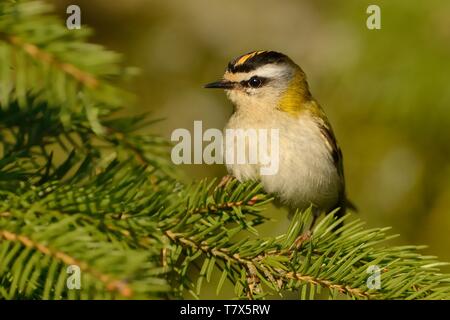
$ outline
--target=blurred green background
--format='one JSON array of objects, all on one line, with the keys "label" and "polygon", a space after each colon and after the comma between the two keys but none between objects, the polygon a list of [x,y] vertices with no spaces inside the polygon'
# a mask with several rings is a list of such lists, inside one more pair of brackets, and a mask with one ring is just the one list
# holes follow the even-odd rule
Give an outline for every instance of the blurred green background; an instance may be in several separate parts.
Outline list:
[{"label": "blurred green background", "polygon": [[[231,105],[222,92],[202,90],[203,83],[219,79],[230,59],[256,49],[276,50],[287,54],[307,72],[312,93],[327,112],[344,153],[348,193],[359,209],[359,215],[369,227],[392,226],[393,232],[402,234],[395,243],[429,245],[426,253],[439,256],[443,260],[450,262],[450,0],[432,0],[340,1],[339,5],[333,0],[310,1],[288,0],[283,1],[241,0],[214,1],[206,0],[178,1],[120,0],[52,0],[59,15],[65,19],[67,4],[78,4],[82,11],[82,23],[95,28],[92,40],[124,54],[125,64],[141,68],[141,73],[128,88],[137,95],[137,104],[127,110],[133,113],[152,111],[153,116],[167,119],[151,129],[168,138],[175,128],[193,129],[193,120],[202,120],[204,128],[223,128],[231,112]],[[182,168],[187,180],[209,177],[222,177],[226,172],[223,166],[190,165]],[[382,30],[368,30],[366,26],[366,9],[371,3],[381,6]],[[286,214],[271,213],[279,221],[262,229],[265,235],[283,233],[287,225]]]}]

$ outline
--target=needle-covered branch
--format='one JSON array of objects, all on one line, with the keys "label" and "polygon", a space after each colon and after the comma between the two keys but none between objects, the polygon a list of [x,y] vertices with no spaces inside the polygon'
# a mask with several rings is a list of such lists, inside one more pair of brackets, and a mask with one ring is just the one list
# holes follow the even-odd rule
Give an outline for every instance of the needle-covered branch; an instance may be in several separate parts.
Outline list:
[{"label": "needle-covered branch", "polygon": [[[311,228],[311,212],[296,213],[285,233],[275,236],[261,236],[259,225],[272,223],[263,212],[271,200],[258,183],[229,181],[225,184],[207,180],[187,184],[181,183],[168,157],[169,144],[159,136],[141,133],[153,122],[145,116],[114,117],[114,111],[129,103],[118,83],[126,76],[118,55],[86,42],[86,31],[69,32],[59,20],[48,14],[50,8],[41,1],[2,1],[0,5],[0,299],[87,299],[128,298],[132,299],[202,297],[206,283],[216,288],[217,293],[230,297],[257,299],[278,295],[303,299],[318,298],[385,299],[444,299],[450,297],[450,276],[439,272],[440,263],[435,258],[421,255],[417,246],[390,246],[386,228],[364,229],[361,221],[346,217],[336,221],[331,213]],[[81,288],[69,287],[71,272],[79,267]],[[368,286],[373,265],[380,271],[380,286]],[[226,281],[235,292],[223,288]],[[335,230],[343,220],[345,226]]]}]

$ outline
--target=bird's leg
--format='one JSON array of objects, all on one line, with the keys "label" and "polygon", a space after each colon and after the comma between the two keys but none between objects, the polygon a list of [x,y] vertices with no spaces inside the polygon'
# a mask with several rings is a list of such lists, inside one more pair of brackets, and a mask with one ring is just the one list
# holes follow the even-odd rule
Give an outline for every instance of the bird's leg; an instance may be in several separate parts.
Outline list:
[{"label": "bird's leg", "polygon": [[309,228],[309,230],[312,230],[315,225],[316,222],[319,215],[318,213],[313,213],[313,218],[311,224]]},{"label": "bird's leg", "polygon": [[302,244],[310,239],[312,235],[312,230],[317,220],[319,214],[313,213],[313,218],[311,223],[308,229],[299,236],[297,238],[294,242],[294,245],[297,250],[302,246]]},{"label": "bird's leg", "polygon": [[302,244],[307,241],[310,240],[312,233],[310,230],[307,230],[299,236],[297,238],[294,242],[294,246],[297,250],[301,248]]},{"label": "bird's leg", "polygon": [[217,188],[221,188],[225,186],[231,181],[232,181],[234,177],[230,175],[226,175],[224,176],[223,176],[220,182],[217,186]]}]

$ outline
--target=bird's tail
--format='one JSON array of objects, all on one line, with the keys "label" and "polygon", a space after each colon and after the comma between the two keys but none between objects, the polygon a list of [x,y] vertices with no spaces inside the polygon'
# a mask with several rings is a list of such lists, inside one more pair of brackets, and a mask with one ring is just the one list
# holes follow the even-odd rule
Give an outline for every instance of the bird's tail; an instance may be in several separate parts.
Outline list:
[{"label": "bird's tail", "polygon": [[345,208],[350,210],[354,212],[358,212],[358,208],[356,206],[352,201],[347,198],[345,198]]}]

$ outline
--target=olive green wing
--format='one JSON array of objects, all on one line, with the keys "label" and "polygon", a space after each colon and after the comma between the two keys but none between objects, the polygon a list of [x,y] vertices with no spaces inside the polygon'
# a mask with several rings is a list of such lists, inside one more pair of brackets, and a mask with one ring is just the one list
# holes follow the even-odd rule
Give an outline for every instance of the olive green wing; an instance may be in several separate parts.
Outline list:
[{"label": "olive green wing", "polygon": [[346,196],[345,183],[344,168],[343,163],[343,155],[341,150],[338,144],[330,124],[326,120],[325,116],[316,119],[319,126],[320,131],[329,151],[337,171],[340,178],[340,182],[339,199],[337,205],[341,208],[337,214],[338,216],[342,216],[345,212],[347,208],[351,209],[356,211],[356,207],[348,200]]}]

